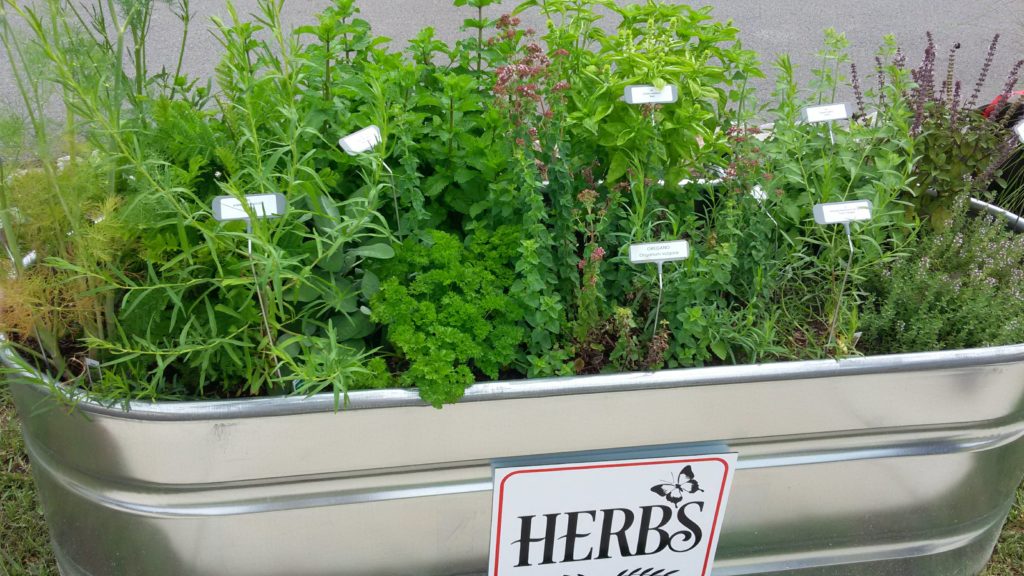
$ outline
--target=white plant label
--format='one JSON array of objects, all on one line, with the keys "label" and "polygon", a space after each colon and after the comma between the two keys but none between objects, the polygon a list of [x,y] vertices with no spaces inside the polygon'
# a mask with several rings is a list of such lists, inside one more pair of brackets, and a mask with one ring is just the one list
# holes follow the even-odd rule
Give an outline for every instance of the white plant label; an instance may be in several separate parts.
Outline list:
[{"label": "white plant label", "polygon": [[807,107],[802,110],[802,117],[804,121],[810,123],[829,122],[839,120],[844,120],[850,118],[851,113],[849,105],[844,103],[832,104]]},{"label": "white plant label", "polygon": [[813,207],[813,212],[815,220],[818,224],[826,225],[833,224],[845,224],[855,221],[862,221],[871,220],[872,204],[869,200],[861,200],[859,201],[838,202],[832,203],[818,204]]},{"label": "white plant label", "polygon": [[381,143],[382,139],[380,129],[375,124],[355,132],[343,137],[339,140],[339,144],[346,153],[353,156],[364,153],[372,149]]},{"label": "white plant label", "polygon": [[706,576],[711,572],[737,459],[735,452],[715,455],[627,460],[494,469],[489,576],[561,576],[565,574],[659,574],[682,576]]},{"label": "white plant label", "polygon": [[664,104],[673,103],[678,100],[678,88],[674,85],[667,85],[663,88],[659,89],[653,86],[647,85],[633,85],[625,87],[624,101],[629,104]]},{"label": "white plant label", "polygon": [[631,262],[635,264],[665,262],[683,260],[689,257],[689,243],[685,240],[674,241],[636,244],[629,245],[629,257]]},{"label": "white plant label", "polygon": [[752,189],[750,193],[752,197],[760,203],[763,203],[767,198],[767,194],[760,185],[755,185]]},{"label": "white plant label", "polygon": [[[259,194],[257,195],[248,195],[244,197],[253,214],[258,218],[270,218],[277,217],[285,213],[287,206],[286,198],[281,194]],[[233,196],[219,196],[214,198],[212,206],[214,218],[219,221],[249,220],[250,216],[241,200]]]},{"label": "white plant label", "polygon": [[1024,120],[1022,120],[1014,126],[1014,130],[1019,140],[1024,144]]},{"label": "white plant label", "polygon": [[719,185],[723,182],[721,178],[713,179],[709,179],[699,178],[695,180],[685,179],[680,180],[678,184],[679,187],[684,187],[692,184],[701,185],[706,185],[715,186]]}]

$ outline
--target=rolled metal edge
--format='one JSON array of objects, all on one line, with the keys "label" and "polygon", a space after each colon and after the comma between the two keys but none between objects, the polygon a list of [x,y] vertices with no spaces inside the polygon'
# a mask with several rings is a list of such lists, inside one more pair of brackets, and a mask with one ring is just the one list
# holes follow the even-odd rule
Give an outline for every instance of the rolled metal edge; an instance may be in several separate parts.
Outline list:
[{"label": "rolled metal edge", "polygon": [[[972,349],[858,357],[835,360],[820,360],[679,369],[661,371],[477,383],[468,388],[460,403],[598,393],[759,382],[928,370],[959,369],[969,367],[1010,363],[1024,360],[1024,344]],[[325,393],[312,396],[267,397],[236,400],[170,401],[135,401],[106,405],[62,385],[55,384],[43,375],[24,372],[25,379],[42,380],[52,386],[51,394],[60,389],[83,412],[137,420],[181,421],[278,416],[336,411],[333,393]],[[415,389],[352,390],[340,411],[426,406]],[[0,339],[0,360],[9,368],[23,370],[24,363],[16,363],[17,354],[9,343]]]},{"label": "rolled metal edge", "polygon": [[1024,216],[1018,215],[994,205],[971,197],[970,202],[970,208],[979,211],[983,211],[997,218],[1004,218],[1009,226],[1016,232],[1024,232]]}]

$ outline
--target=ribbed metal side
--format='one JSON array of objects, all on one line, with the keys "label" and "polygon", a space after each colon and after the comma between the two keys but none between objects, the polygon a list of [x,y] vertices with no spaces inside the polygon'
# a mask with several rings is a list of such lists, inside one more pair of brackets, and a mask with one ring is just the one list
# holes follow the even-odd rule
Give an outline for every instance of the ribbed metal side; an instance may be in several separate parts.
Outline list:
[{"label": "ribbed metal side", "polygon": [[984,565],[1024,468],[1024,345],[976,350],[474,385],[463,402],[437,410],[423,405],[411,390],[352,393],[350,408],[334,413],[332,397],[131,405],[128,412],[81,401],[72,414],[54,404],[45,388],[15,384],[14,393],[61,566],[66,575],[162,574],[225,575],[317,574],[414,575],[483,573],[486,564],[491,500],[490,463],[498,459],[586,451],[615,456],[618,451],[737,451],[740,457],[714,569],[717,576],[763,573],[823,574],[974,574]]}]

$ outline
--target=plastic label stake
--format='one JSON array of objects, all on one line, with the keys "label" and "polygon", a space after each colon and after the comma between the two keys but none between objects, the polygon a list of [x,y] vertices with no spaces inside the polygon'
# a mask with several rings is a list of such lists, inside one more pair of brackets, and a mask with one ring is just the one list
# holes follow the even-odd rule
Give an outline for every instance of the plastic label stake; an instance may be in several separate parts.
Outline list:
[{"label": "plastic label stake", "polygon": [[[650,85],[631,85],[625,87],[623,99],[627,104],[635,105],[658,104],[667,104],[676,102],[678,99],[678,88],[674,85],[667,85],[660,89]],[[654,111],[651,109],[651,122],[652,126],[656,126]]]},{"label": "plastic label stake", "polygon": [[688,241],[684,240],[650,243],[633,244],[629,246],[629,256],[631,263],[636,264],[653,263],[657,264],[659,293],[655,311],[654,333],[657,333],[659,317],[663,291],[663,263],[671,261],[678,261],[687,259],[690,253]]},{"label": "plastic label stake", "polygon": [[777,228],[779,224],[769,211],[765,203],[768,197],[767,194],[759,184],[751,188],[750,194],[757,202],[763,211]]},{"label": "plastic label stake", "polygon": [[818,224],[824,225],[839,224],[847,224],[854,221],[865,221],[871,219],[872,203],[867,200],[860,200],[854,201],[827,203],[818,204],[813,207],[813,212],[815,220]]},{"label": "plastic label stake", "polygon": [[818,123],[825,122],[828,127],[831,143],[835,145],[834,134],[832,128],[832,122],[839,120],[845,120],[851,118],[851,109],[849,105],[845,103],[836,103],[824,105],[812,106],[804,108],[801,113],[802,120],[807,123]]},{"label": "plastic label stake", "polygon": [[804,122],[810,123],[831,122],[839,120],[845,120],[850,118],[850,108],[848,104],[841,103],[805,107],[802,111],[802,118]]},{"label": "plastic label stake", "polygon": [[829,330],[829,345],[834,342],[841,302],[845,287],[852,265],[854,249],[850,224],[856,221],[865,221],[871,219],[872,203],[867,200],[816,204],[813,208],[813,212],[816,223],[823,225],[843,224],[848,241],[849,251],[848,263],[840,287],[835,309]]},{"label": "plastic label stake", "polygon": [[376,125],[372,125],[343,137],[339,140],[339,144],[345,152],[351,156],[357,156],[371,150],[381,143],[382,139],[380,129]]},{"label": "plastic label stake", "polygon": [[[347,135],[339,139],[339,145],[345,153],[351,156],[359,156],[371,151],[382,143],[381,131],[377,125],[372,125]],[[393,171],[379,154],[376,158],[384,169],[388,173],[392,191],[396,224],[400,237],[401,223],[397,193]]]},{"label": "plastic label stake", "polygon": [[[248,241],[248,254],[252,256],[252,242],[251,238],[253,231],[250,214],[254,214],[258,218],[275,218],[284,214],[287,208],[287,202],[283,194],[244,195],[244,201],[234,196],[218,196],[213,199],[212,207],[214,218],[219,221],[230,221],[245,220],[247,225]],[[250,210],[245,210],[247,205]]]},{"label": "plastic label stake", "polygon": [[676,102],[678,99],[678,88],[674,85],[667,85],[660,89],[650,85],[631,85],[625,87],[624,94],[624,98],[625,102],[632,105],[653,104],[667,104]]},{"label": "plastic label stake", "polygon": [[287,207],[286,198],[281,194],[258,194],[244,196],[244,201],[234,196],[218,196],[213,199],[212,207],[214,218],[219,221],[250,220],[250,214],[254,214],[258,218],[273,218],[283,215]]},{"label": "plastic label stake", "polygon": [[1023,119],[1015,125],[1014,130],[1019,140],[1024,144],[1024,119]]},{"label": "plastic label stake", "polygon": [[[287,201],[282,194],[269,194],[247,195],[242,198],[238,198],[234,196],[219,196],[214,198],[212,204],[214,218],[218,221],[235,221],[242,220],[246,221],[247,239],[247,252],[254,281],[255,283],[258,276],[253,258],[253,248],[252,239],[253,233],[252,214],[257,218],[275,218],[284,214],[287,209]],[[256,286],[256,292],[267,338],[273,347],[274,340],[269,321],[269,313],[263,296],[261,287]],[[281,377],[279,368],[275,368],[276,376]]]}]

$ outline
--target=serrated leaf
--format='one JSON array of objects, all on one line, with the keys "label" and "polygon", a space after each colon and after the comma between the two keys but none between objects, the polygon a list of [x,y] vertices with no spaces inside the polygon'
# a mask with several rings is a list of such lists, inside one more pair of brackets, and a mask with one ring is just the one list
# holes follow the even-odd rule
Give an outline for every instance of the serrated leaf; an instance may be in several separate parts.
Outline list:
[{"label": "serrated leaf", "polygon": [[720,340],[717,340],[711,344],[711,349],[719,359],[724,360],[728,357],[728,349],[725,343]]}]

